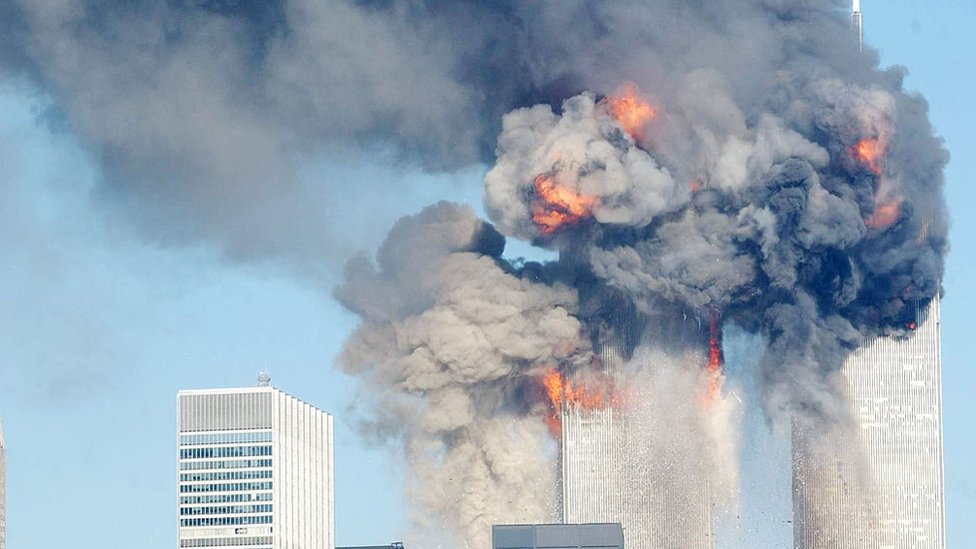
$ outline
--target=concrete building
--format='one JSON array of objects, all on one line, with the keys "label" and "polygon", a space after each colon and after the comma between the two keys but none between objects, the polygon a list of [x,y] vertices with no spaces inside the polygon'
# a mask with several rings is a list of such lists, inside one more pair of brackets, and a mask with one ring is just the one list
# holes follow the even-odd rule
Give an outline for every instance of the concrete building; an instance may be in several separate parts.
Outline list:
[{"label": "concrete building", "polygon": [[[650,437],[661,437],[660,433],[650,432],[648,424],[624,408],[612,406],[590,408],[564,402],[561,414],[562,518],[565,523],[621,523],[629,549],[710,549],[714,544],[709,486],[696,461],[694,449],[679,441],[659,447],[649,444]],[[607,337],[599,352],[606,375],[617,380],[619,386],[626,386],[628,380],[623,368],[620,349],[628,346],[623,337]],[[699,336],[696,322],[693,328],[657,323],[654,329],[675,331],[668,334],[653,333],[648,337],[650,341],[682,340]]]},{"label": "concrete building", "polygon": [[926,311],[916,309],[915,319],[906,319],[907,334],[903,337],[885,337],[866,342],[848,358],[843,367],[843,378],[851,398],[854,428],[811,433],[809,429],[794,425],[793,475],[795,548],[800,549],[851,547],[906,549],[945,549],[940,334],[939,300],[934,298]]},{"label": "concrete building", "polygon": [[2,422],[0,422],[0,549],[5,549],[5,465],[4,440]]},{"label": "concrete building", "polygon": [[589,410],[568,404],[563,412],[561,450],[562,456],[563,520],[567,523],[602,522],[617,522],[622,523],[629,549],[710,549],[714,544],[709,487],[703,476],[696,473],[697,464],[680,448],[673,453],[651,452],[647,440],[648,434],[612,407]]},{"label": "concrete building", "polygon": [[270,380],[264,377],[262,386],[247,388],[192,390],[180,391],[177,396],[178,437],[178,547],[235,547],[251,549],[334,549],[334,513],[333,419],[330,415],[269,385]]},{"label": "concrete building", "polygon": [[596,524],[555,524],[533,525],[496,525],[492,527],[492,549],[624,549],[624,540],[623,531],[619,523],[598,523]]}]

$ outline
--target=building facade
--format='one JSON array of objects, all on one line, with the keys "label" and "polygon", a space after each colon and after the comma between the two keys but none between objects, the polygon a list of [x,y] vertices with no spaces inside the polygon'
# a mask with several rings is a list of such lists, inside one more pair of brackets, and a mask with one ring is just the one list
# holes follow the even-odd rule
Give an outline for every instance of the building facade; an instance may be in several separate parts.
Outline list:
[{"label": "building facade", "polygon": [[[561,477],[563,521],[567,523],[620,523],[629,549],[711,549],[714,545],[709,484],[696,458],[702,450],[693,447],[693,436],[683,441],[669,440],[675,430],[671,422],[694,421],[673,416],[661,419],[662,425],[648,419],[649,411],[626,403],[593,408],[564,402],[561,415]],[[633,372],[628,372],[621,350],[645,341],[680,341],[679,347],[688,347],[701,336],[697,324],[657,322],[651,327],[642,327],[643,336],[606,337],[598,351],[605,375],[614,380],[617,386],[624,387],[634,383]],[[636,328],[622,332],[638,332]]]},{"label": "building facade", "polygon": [[629,549],[709,549],[714,546],[709,488],[707,480],[697,469],[698,465],[682,448],[672,453],[651,447],[646,437],[655,436],[628,419],[624,413],[611,407],[589,410],[567,404],[562,415],[562,485],[563,521],[569,523],[620,522],[623,526]]},{"label": "building facade", "polygon": [[623,531],[620,524],[554,524],[532,525],[493,525],[492,530],[492,549],[624,549]]},{"label": "building facade", "polygon": [[235,547],[251,549],[335,549],[334,512],[333,419],[330,415],[273,387],[260,386],[248,388],[193,390],[180,391],[177,396],[178,438],[178,536],[180,548],[205,547]]},{"label": "building facade", "polygon": [[939,299],[932,299],[927,311],[916,309],[916,318],[907,323],[908,333],[903,337],[885,337],[866,342],[848,358],[843,367],[843,379],[849,392],[855,428],[824,433],[794,425],[794,538],[796,549],[847,547],[906,549],[945,549],[940,334]]},{"label": "building facade", "polygon": [[4,439],[2,423],[0,421],[0,549],[5,549],[5,468]]}]

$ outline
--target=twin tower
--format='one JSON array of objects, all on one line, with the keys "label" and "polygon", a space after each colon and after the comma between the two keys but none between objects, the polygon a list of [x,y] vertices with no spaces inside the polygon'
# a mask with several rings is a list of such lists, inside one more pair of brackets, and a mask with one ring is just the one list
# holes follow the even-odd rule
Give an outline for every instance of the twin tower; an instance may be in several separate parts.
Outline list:
[{"label": "twin tower", "polygon": [[[794,549],[835,549],[843,546],[870,549],[945,549],[939,299],[935,298],[907,324],[904,335],[862,341],[860,348],[848,357],[838,378],[839,390],[848,394],[850,424],[830,426],[794,421],[792,432],[792,478]],[[566,523],[622,523],[627,549],[710,549],[716,546],[714,518],[718,488],[694,452],[680,446],[695,436],[691,428],[677,435],[663,431],[670,439],[653,456],[644,453],[661,431],[650,431],[611,407],[591,410],[566,405],[562,410],[563,514]],[[613,359],[603,361],[613,367]]]}]

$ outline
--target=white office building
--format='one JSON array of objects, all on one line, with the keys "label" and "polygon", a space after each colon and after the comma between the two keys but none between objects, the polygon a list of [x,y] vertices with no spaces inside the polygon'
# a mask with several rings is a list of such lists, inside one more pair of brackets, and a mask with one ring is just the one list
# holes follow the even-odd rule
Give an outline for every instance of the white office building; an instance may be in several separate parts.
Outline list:
[{"label": "white office building", "polygon": [[[656,425],[643,416],[647,410],[635,411],[629,406],[582,407],[572,403],[563,403],[561,418],[562,503],[563,521],[568,524],[591,523],[621,523],[627,549],[711,549],[714,545],[709,487],[700,460],[693,459],[704,450],[693,447],[697,437],[662,445],[651,442],[663,434],[655,429],[671,431],[673,426]],[[605,342],[599,352],[607,375],[616,377],[621,388],[629,382],[616,348],[620,341]],[[670,417],[662,421],[686,421],[692,425],[693,419]]]},{"label": "white office building", "polygon": [[5,549],[5,465],[4,444],[4,440],[2,423],[0,423],[0,549]]},{"label": "white office building", "polygon": [[264,386],[245,388],[193,390],[180,391],[177,396],[178,437],[178,536],[180,548],[209,547],[233,547],[251,549],[335,549],[333,504],[334,484],[332,416],[267,384],[266,378]]},{"label": "white office building", "polygon": [[909,332],[905,338],[885,337],[866,342],[848,358],[843,367],[843,377],[850,394],[855,425],[853,429],[811,433],[805,428],[794,426],[794,535],[796,549],[854,547],[896,549],[945,549],[941,381],[940,314],[938,299],[933,299],[925,316],[916,311],[916,318],[926,317],[916,326],[908,322]]}]

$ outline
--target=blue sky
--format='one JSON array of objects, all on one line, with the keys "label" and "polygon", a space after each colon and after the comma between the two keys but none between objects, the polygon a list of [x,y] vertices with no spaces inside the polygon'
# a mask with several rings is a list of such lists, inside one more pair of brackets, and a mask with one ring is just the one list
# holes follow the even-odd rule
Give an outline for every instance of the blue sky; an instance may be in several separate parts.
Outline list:
[{"label": "blue sky", "polygon": [[[331,369],[331,362],[356,321],[328,295],[333,281],[327,274],[311,283],[271,264],[228,262],[206,245],[164,246],[136,236],[125,221],[97,202],[98,162],[67,133],[37,122],[46,99],[18,83],[0,82],[0,257],[0,411],[7,441],[7,502],[8,546],[25,549],[57,547],[129,547],[136,538],[145,549],[172,547],[176,532],[175,394],[178,389],[253,384],[258,370],[268,369],[276,385],[336,415],[336,525],[339,545],[393,541],[406,520],[399,489],[401,473],[396,448],[369,446],[355,435],[347,408],[356,396],[353,381]],[[952,229],[943,307],[943,365],[947,518],[949,547],[966,547],[976,534],[976,474],[971,465],[976,446],[973,434],[976,340],[968,334],[976,298],[969,279],[975,270],[976,194],[966,177],[976,170],[976,110],[970,105],[976,89],[975,39],[976,7],[967,2],[864,1],[866,40],[880,50],[883,63],[908,67],[907,86],[929,98],[932,121],[953,156],[946,173]],[[479,202],[482,167],[449,176],[433,176],[387,167],[321,163],[310,165],[303,176],[313,178],[325,173],[366,185],[378,177],[404,180],[401,193],[366,193],[332,215],[345,226],[342,247],[374,249],[393,220],[440,198]]]}]

